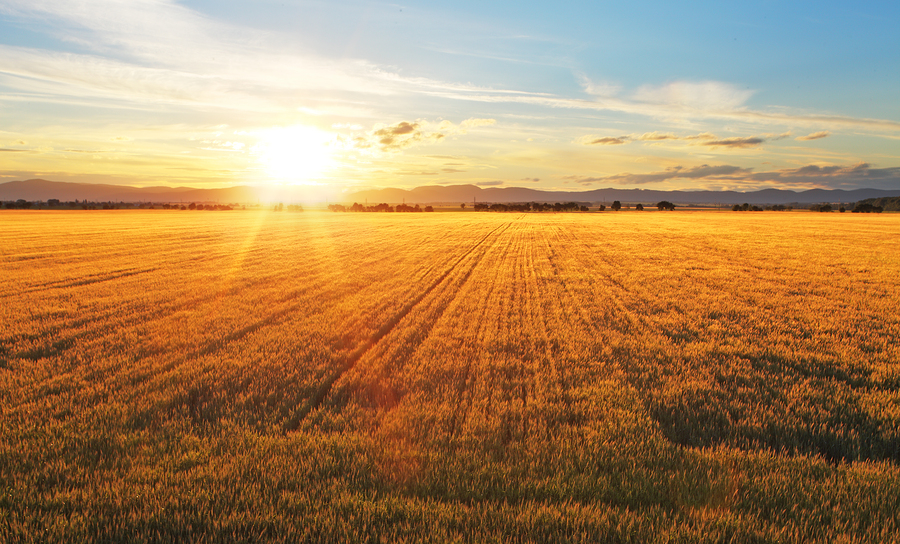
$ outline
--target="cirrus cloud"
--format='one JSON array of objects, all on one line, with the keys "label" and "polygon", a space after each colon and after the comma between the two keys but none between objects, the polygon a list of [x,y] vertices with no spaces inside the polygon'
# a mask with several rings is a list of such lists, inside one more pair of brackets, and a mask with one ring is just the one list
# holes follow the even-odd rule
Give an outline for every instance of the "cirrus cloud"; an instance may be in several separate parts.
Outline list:
[{"label": "cirrus cloud", "polygon": [[747,168],[731,165],[704,165],[688,168],[677,166],[660,171],[641,174],[627,172],[602,176],[564,176],[563,179],[585,185],[607,184],[612,185],[637,185],[682,180],[732,185],[756,185],[763,184],[774,186],[815,188],[822,187],[837,188],[881,185],[887,187],[900,185],[900,167],[882,168],[873,168],[868,162],[850,165],[808,165],[802,167],[761,172],[754,172],[752,168]]},{"label": "cirrus cloud", "polygon": [[612,137],[596,137],[590,136],[582,139],[582,143],[585,145],[621,145],[627,143],[632,139],[628,136]]},{"label": "cirrus cloud", "polygon": [[797,137],[796,140],[801,141],[808,141],[825,138],[830,136],[830,132],[826,131],[815,132],[804,136]]},{"label": "cirrus cloud", "polygon": [[732,137],[718,140],[710,140],[702,142],[700,145],[711,147],[746,148],[758,147],[767,140],[757,137]]}]

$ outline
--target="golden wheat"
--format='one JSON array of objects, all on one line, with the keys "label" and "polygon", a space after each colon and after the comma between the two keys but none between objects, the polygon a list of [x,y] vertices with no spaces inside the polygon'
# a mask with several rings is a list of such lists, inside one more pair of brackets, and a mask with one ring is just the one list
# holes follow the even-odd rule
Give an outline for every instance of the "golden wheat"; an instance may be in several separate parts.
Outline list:
[{"label": "golden wheat", "polygon": [[124,541],[497,542],[698,541],[897,541],[900,530],[900,288],[900,216],[794,213],[746,215],[720,212],[545,214],[363,214],[246,212],[196,213],[150,211],[2,212],[0,228],[0,540],[12,542]]}]

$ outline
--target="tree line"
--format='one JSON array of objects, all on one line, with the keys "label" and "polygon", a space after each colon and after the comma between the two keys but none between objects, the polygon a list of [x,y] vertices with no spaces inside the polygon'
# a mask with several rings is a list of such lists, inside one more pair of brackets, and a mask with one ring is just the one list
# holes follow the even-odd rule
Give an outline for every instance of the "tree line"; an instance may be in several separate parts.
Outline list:
[{"label": "tree line", "polygon": [[422,208],[417,204],[413,206],[406,205],[405,203],[394,206],[384,203],[371,206],[364,205],[354,202],[350,207],[339,204],[332,204],[328,206],[328,209],[335,212],[411,212],[434,212],[433,206],[426,206]]},{"label": "tree line", "polygon": [[132,202],[114,202],[110,201],[100,202],[81,200],[62,202],[57,199],[50,199],[46,201],[27,201],[22,198],[15,201],[8,201],[0,203],[1,207],[8,209],[72,209],[79,208],[86,210],[148,209],[185,210],[214,210],[218,211],[235,209],[238,205],[207,204],[190,203],[189,205],[179,204],[143,202],[138,203]]}]

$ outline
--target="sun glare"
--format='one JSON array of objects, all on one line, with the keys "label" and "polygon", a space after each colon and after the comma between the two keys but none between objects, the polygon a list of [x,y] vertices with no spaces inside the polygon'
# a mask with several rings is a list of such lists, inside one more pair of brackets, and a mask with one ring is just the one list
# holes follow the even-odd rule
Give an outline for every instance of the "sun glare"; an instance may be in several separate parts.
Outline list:
[{"label": "sun glare", "polygon": [[299,184],[314,183],[333,165],[333,137],[326,133],[313,127],[299,126],[279,127],[265,131],[256,149],[258,159],[274,181]]}]

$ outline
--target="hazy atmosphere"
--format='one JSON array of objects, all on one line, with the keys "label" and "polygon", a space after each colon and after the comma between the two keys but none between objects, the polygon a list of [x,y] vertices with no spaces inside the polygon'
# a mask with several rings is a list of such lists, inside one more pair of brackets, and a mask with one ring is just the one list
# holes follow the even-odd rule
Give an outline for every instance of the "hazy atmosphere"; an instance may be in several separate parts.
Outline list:
[{"label": "hazy atmosphere", "polygon": [[33,178],[98,183],[208,187],[279,184],[310,185],[310,192],[335,194],[374,188],[464,184],[574,191],[607,187],[670,190],[730,190],[840,188],[900,189],[900,104],[900,37],[895,30],[900,10],[894,3],[768,2],[731,6],[716,2],[693,3],[690,8],[663,2],[617,4],[478,2],[389,2],[98,0],[73,2],[0,0],[0,182]]},{"label": "hazy atmosphere", "polygon": [[900,543],[900,31],[900,2],[690,2],[415,2],[280,0],[0,0],[0,543],[482,543]]}]

